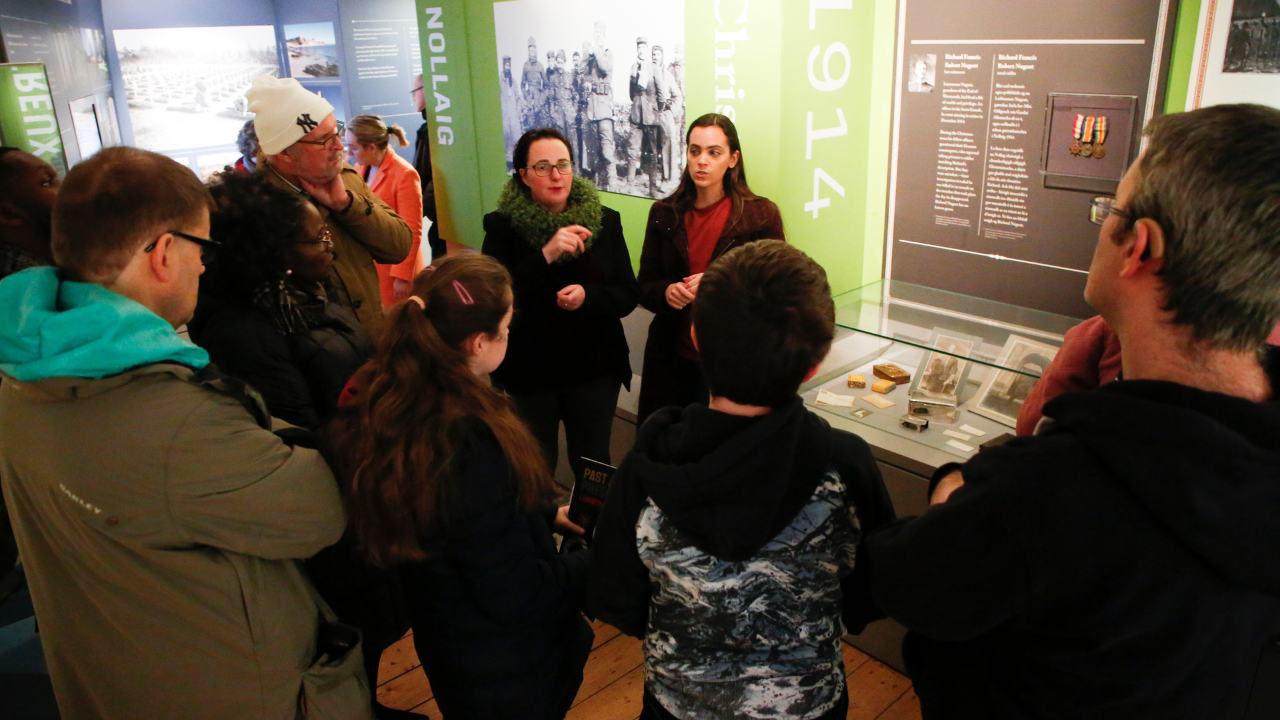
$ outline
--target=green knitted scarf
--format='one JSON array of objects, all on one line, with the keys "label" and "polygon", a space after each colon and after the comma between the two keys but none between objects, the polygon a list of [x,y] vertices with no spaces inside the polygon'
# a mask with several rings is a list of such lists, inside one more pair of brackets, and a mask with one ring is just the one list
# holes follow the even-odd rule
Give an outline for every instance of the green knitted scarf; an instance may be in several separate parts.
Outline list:
[{"label": "green knitted scarf", "polygon": [[[537,205],[522,187],[518,178],[513,175],[505,186],[499,199],[498,211],[509,218],[512,225],[523,238],[538,250],[544,247],[560,228],[572,225],[580,225],[591,231],[592,235],[585,240],[584,248],[589,249],[602,228],[603,207],[595,187],[588,179],[578,176],[573,177],[566,210],[561,213],[552,213]],[[556,262],[568,262],[575,257],[563,254]]]}]

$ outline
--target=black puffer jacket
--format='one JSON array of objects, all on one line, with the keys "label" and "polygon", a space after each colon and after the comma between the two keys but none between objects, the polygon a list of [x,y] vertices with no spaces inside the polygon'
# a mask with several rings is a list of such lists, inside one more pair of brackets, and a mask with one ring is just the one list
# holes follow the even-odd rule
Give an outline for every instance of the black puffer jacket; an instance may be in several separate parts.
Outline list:
[{"label": "black puffer jacket", "polygon": [[209,352],[211,360],[224,372],[247,382],[262,395],[273,416],[304,428],[317,429],[329,420],[336,409],[339,394],[353,373],[371,356],[373,349],[370,339],[351,312],[331,301],[303,306],[311,332],[280,335],[264,311],[247,303],[226,301],[202,293],[193,319],[188,325],[191,340]]},{"label": "black puffer jacket", "polygon": [[416,649],[444,717],[451,720],[561,720],[576,694],[594,634],[583,617],[589,550],[557,555],[551,532],[554,506],[541,513],[522,513],[518,510],[513,479],[501,447],[486,424],[474,419],[461,422],[446,525],[423,535],[419,541],[431,559],[401,567],[401,577],[413,624]]}]

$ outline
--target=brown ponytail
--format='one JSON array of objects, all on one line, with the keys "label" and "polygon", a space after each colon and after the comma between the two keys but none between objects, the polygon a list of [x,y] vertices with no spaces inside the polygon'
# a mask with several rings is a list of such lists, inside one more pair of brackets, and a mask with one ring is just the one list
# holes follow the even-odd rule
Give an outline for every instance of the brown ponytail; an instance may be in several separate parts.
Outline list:
[{"label": "brown ponytail", "polygon": [[427,558],[417,539],[422,531],[448,522],[455,490],[453,468],[469,417],[484,422],[496,437],[510,467],[520,511],[531,511],[550,497],[553,484],[540,447],[514,410],[509,399],[472,372],[461,343],[478,332],[495,336],[512,304],[511,276],[497,260],[475,253],[446,258],[434,271],[422,271],[413,283],[413,298],[399,303],[389,312],[377,354],[356,373],[354,400],[345,403],[328,429],[326,453],[339,478],[350,523],[361,551],[372,564],[384,566]]}]

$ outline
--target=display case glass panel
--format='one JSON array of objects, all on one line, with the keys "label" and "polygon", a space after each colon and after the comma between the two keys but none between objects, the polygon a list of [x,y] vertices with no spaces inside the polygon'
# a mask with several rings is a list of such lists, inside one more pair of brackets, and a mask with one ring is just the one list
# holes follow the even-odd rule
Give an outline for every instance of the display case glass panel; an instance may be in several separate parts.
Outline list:
[{"label": "display case glass panel", "polygon": [[[1022,403],[1062,344],[1063,336],[1081,320],[901,282],[881,281],[836,297],[838,333],[831,352],[814,378],[801,389],[806,402],[816,407],[967,460],[980,445],[1012,431]],[[907,415],[930,420],[925,429]],[[885,392],[881,380],[899,380]]]}]

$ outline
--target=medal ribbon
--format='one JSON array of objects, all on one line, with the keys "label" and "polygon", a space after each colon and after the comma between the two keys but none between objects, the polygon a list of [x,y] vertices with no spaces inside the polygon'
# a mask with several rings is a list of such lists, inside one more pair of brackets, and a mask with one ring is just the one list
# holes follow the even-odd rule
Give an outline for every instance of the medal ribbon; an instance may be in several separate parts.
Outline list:
[{"label": "medal ribbon", "polygon": [[1091,116],[1086,119],[1083,137],[1085,142],[1091,142],[1094,135],[1096,118]]},{"label": "medal ribbon", "polygon": [[1105,143],[1107,132],[1108,121],[1106,116],[1102,116],[1097,119],[1096,132],[1097,144],[1101,145]]},{"label": "medal ribbon", "polygon": [[1073,134],[1076,139],[1083,142],[1084,141],[1083,128],[1085,120],[1085,116],[1082,114],[1078,114],[1075,119],[1073,129]]}]

